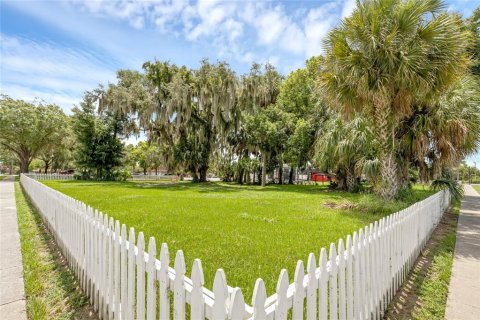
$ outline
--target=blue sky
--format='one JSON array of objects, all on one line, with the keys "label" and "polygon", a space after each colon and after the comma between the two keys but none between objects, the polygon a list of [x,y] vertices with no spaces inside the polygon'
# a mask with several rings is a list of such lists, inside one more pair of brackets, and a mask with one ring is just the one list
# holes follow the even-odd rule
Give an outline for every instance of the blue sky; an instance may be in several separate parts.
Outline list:
[{"label": "blue sky", "polygon": [[[16,98],[31,100],[35,97],[58,104],[68,112],[81,98],[84,91],[115,80],[115,71],[122,68],[140,69],[143,62],[154,59],[165,60],[191,67],[197,66],[202,58],[227,61],[238,74],[248,71],[252,61],[273,63],[284,74],[302,66],[308,57],[321,53],[321,42],[328,31],[353,10],[356,0],[274,1],[193,1],[183,0],[135,1],[21,1],[1,1],[0,16],[1,63],[0,74],[1,92]],[[467,17],[480,2],[476,0],[449,0],[445,2],[447,10],[460,12]],[[480,156],[475,160],[480,166]]]}]

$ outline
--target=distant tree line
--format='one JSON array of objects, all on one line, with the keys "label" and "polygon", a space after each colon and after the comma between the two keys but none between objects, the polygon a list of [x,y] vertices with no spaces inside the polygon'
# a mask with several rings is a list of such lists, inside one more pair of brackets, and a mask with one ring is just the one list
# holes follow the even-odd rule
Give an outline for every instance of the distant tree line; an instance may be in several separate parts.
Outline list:
[{"label": "distant tree line", "polygon": [[[294,71],[284,77],[270,64],[261,65],[254,63],[248,73],[238,76],[226,62],[202,60],[197,69],[157,60],[144,63],[142,70],[118,70],[116,83],[88,92],[70,120],[75,143],[74,159],[77,168],[85,177],[97,179],[113,179],[123,175],[121,167],[134,171],[139,167],[143,173],[161,168],[173,173],[190,174],[194,182],[205,182],[209,172],[219,175],[225,181],[266,185],[272,172],[277,172],[279,182],[293,182],[295,170],[313,166],[324,172],[335,176],[337,189],[353,191],[361,190],[361,179],[367,179],[377,193],[385,199],[393,199],[416,178],[424,182],[450,175],[465,157],[479,149],[480,137],[480,40],[479,27],[480,9],[476,9],[469,19],[447,12],[441,1],[365,1],[359,2],[353,13],[329,33],[324,43],[324,55],[307,59],[305,67]],[[9,142],[16,133],[0,133],[1,146],[15,153],[22,163],[22,171],[27,169],[30,160],[46,152],[45,163],[54,158],[55,149],[31,146],[26,153],[20,147]],[[144,134],[147,140],[136,146],[124,146],[119,139]],[[22,102],[4,99],[1,108],[7,110],[9,105]],[[9,122],[13,119],[0,115],[0,123]],[[39,106],[42,114],[55,107]],[[51,143],[48,139],[37,142],[42,146]]]}]

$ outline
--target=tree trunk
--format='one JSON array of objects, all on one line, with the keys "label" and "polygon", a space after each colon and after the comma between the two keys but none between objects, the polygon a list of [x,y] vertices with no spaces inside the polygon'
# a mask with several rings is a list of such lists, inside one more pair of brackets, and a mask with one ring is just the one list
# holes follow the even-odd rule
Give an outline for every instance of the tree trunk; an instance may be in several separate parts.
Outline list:
[{"label": "tree trunk", "polygon": [[237,175],[237,183],[239,184],[243,184],[244,169],[243,168],[239,168]]},{"label": "tree trunk", "polygon": [[197,182],[207,182],[207,174],[208,166],[206,166],[202,165],[199,169],[199,181]]},{"label": "tree trunk", "polygon": [[279,184],[282,185],[283,183],[283,163],[281,163],[279,167]]},{"label": "tree trunk", "polygon": [[192,173],[192,182],[196,183],[199,182],[199,179],[196,171],[195,171],[190,172]]},{"label": "tree trunk", "polygon": [[288,184],[293,184],[293,182],[294,168],[292,165],[290,168],[289,177]]},{"label": "tree trunk", "polygon": [[47,174],[48,172],[49,166],[49,162],[45,161],[43,162],[45,162],[44,173]]},{"label": "tree trunk", "polygon": [[342,170],[337,170],[335,177],[336,184],[336,188],[337,190],[348,191],[347,182],[346,172]]},{"label": "tree trunk", "polygon": [[429,182],[428,181],[428,169],[424,161],[420,161],[419,166],[419,176],[420,182],[425,183]]},{"label": "tree trunk", "polygon": [[145,176],[147,173],[147,168],[145,167],[143,167],[143,172]]},{"label": "tree trunk", "polygon": [[346,175],[346,189],[350,192],[351,192],[355,191],[356,185],[356,181],[357,181],[354,174],[353,175],[352,170],[347,170]]},{"label": "tree trunk", "polygon": [[31,160],[22,158],[20,162],[20,172],[23,173],[28,173],[29,171],[29,166],[31,162]]},{"label": "tree trunk", "polygon": [[384,152],[380,159],[380,170],[382,181],[380,187],[381,187],[380,191],[380,195],[386,200],[393,200],[397,194],[398,190],[397,175],[397,168],[394,157],[393,152]]},{"label": "tree trunk", "polygon": [[262,167],[261,186],[265,186],[266,184],[266,175],[267,159],[267,155],[265,152],[262,156],[263,163]]},{"label": "tree trunk", "polygon": [[398,171],[398,181],[399,187],[400,189],[404,189],[408,188],[409,182],[409,171],[410,163],[406,161],[404,161],[400,167]]},{"label": "tree trunk", "polygon": [[379,145],[378,145],[380,152],[379,158],[380,162],[380,182],[378,186],[376,186],[376,191],[383,199],[388,200],[394,199],[398,191],[398,185],[397,164],[395,160],[395,131],[396,121],[390,113],[388,108],[380,101],[376,107],[375,121],[376,137]]}]

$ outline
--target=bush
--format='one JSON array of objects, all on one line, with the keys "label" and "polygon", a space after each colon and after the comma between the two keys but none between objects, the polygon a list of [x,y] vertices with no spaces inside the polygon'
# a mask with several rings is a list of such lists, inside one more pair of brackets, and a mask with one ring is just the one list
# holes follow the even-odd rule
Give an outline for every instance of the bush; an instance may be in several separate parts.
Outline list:
[{"label": "bush", "polygon": [[432,181],[431,186],[433,190],[449,189],[447,190],[449,190],[452,197],[456,200],[460,200],[463,196],[463,188],[461,184],[459,182],[448,177],[444,178],[442,178]]},{"label": "bush", "polygon": [[129,170],[123,168],[119,168],[109,172],[103,172],[102,176],[97,176],[96,174],[91,171],[87,170],[86,171],[76,172],[74,175],[74,179],[77,180],[86,180],[109,181],[126,181],[127,179],[132,177],[132,176]]},{"label": "bush", "polygon": [[132,178],[132,175],[130,171],[126,169],[119,169],[115,171],[114,172],[114,180],[119,181],[125,181],[130,178]]},{"label": "bush", "polygon": [[384,215],[392,212],[396,212],[400,210],[407,205],[405,203],[398,201],[391,201],[385,200],[377,196],[373,195],[363,195],[358,204],[358,209],[361,211],[372,214],[379,214]]},{"label": "bush", "polygon": [[74,176],[74,180],[92,180],[92,178],[89,172],[87,171],[83,171],[81,172],[75,172],[73,178]]},{"label": "bush", "polygon": [[414,197],[414,193],[411,187],[411,185],[408,186],[408,187],[400,189],[397,195],[396,199],[402,201],[407,201],[413,197]]}]

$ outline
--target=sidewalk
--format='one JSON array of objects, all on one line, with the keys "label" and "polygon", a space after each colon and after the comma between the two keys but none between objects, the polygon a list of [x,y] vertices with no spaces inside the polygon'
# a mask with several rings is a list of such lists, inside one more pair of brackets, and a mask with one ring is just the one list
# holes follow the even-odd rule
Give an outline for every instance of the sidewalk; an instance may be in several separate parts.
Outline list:
[{"label": "sidewalk", "polygon": [[0,319],[20,319],[18,320],[27,319],[26,314],[25,295],[24,290],[23,271],[19,232],[18,228],[13,177],[10,177],[0,182]]},{"label": "sidewalk", "polygon": [[448,320],[459,320],[480,319],[480,195],[469,185],[465,185],[465,196],[461,203],[461,208],[457,228],[457,235],[452,272],[449,288],[445,318]]}]

